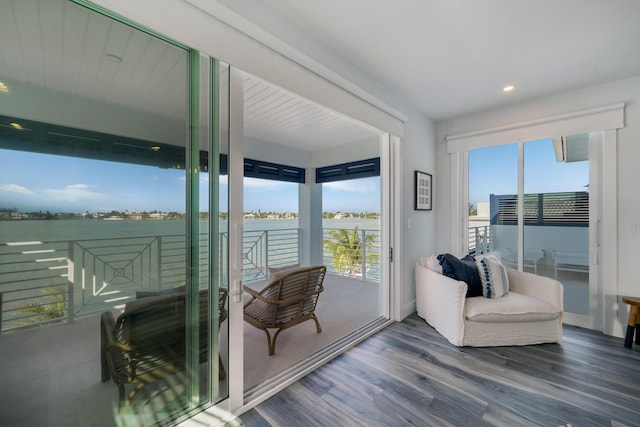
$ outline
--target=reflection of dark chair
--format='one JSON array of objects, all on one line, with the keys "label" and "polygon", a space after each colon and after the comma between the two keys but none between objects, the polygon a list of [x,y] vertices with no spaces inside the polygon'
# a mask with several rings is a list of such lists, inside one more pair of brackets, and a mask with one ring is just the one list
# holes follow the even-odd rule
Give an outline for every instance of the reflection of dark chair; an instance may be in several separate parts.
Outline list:
[{"label": "reflection of dark chair", "polygon": [[[125,384],[136,384],[136,391],[145,385],[170,376],[185,370],[186,331],[185,294],[181,292],[143,298],[127,303],[123,312],[116,320],[110,310],[101,314],[101,353],[102,381],[106,381],[111,377],[118,387],[120,405],[125,401]],[[208,337],[208,290],[200,291],[199,354],[200,363],[207,361]],[[227,296],[227,289],[219,289],[218,323],[223,322],[228,317],[225,307]],[[219,359],[220,380],[225,378],[226,374],[220,356]]]},{"label": "reflection of dark chair", "polygon": [[[275,345],[277,337],[281,331],[313,318],[316,324],[317,333],[321,333],[321,328],[315,313],[315,309],[319,295],[323,290],[323,280],[326,273],[326,266],[311,266],[295,268],[274,273],[268,285],[258,292],[246,286],[243,289],[253,297],[244,304],[244,320],[256,327],[263,330],[267,336],[269,356],[275,353]],[[272,339],[268,329],[278,328]]]}]

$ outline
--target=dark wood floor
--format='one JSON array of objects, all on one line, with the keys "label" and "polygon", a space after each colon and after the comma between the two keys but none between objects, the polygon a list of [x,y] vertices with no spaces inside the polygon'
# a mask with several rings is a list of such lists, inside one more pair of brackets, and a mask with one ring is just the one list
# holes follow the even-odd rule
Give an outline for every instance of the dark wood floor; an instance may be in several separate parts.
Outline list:
[{"label": "dark wood floor", "polygon": [[452,346],[428,325],[414,314],[402,322],[395,323],[241,416],[241,420],[247,427],[268,426],[517,426],[585,427],[590,426],[640,426],[640,346],[636,345],[631,350],[623,347],[623,340],[587,330],[566,326],[562,343],[520,347],[460,348]]}]

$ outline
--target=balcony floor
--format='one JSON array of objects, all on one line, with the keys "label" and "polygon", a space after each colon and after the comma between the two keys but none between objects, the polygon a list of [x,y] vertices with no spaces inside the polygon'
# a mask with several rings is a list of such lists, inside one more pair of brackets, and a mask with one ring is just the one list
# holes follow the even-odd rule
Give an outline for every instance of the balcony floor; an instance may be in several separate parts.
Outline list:
[{"label": "balcony floor", "polygon": [[[114,416],[118,393],[116,385],[111,381],[101,383],[100,378],[100,354],[99,315],[81,318],[72,323],[48,326],[0,336],[0,422],[0,426],[94,425],[99,426],[116,426]],[[325,280],[325,292],[321,293],[316,312],[322,327],[322,333],[317,335],[314,322],[309,321],[281,333],[277,342],[275,355],[268,357],[265,333],[245,323],[244,327],[245,349],[245,390],[259,384],[378,317],[378,284],[328,274]],[[227,351],[226,334],[221,334],[221,351],[224,357]],[[220,383],[221,388],[227,387],[225,380]],[[262,284],[256,283],[251,286],[258,289]],[[227,328],[225,321],[220,328]]]}]

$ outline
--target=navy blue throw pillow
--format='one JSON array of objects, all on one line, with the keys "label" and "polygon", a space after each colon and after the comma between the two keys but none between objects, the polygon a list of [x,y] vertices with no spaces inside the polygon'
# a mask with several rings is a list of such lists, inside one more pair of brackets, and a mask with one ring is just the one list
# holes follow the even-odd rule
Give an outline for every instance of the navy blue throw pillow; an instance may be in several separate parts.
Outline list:
[{"label": "navy blue throw pillow", "polygon": [[443,270],[443,275],[457,280],[464,281],[468,286],[466,297],[483,296],[482,284],[474,256],[468,255],[460,259],[449,253],[437,255],[437,258]]}]

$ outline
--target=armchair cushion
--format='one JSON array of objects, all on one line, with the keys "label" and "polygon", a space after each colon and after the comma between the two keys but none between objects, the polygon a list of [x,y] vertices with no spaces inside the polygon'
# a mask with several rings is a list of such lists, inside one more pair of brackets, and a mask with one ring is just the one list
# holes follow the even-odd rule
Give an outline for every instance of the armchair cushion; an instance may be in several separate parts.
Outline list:
[{"label": "armchair cushion", "polygon": [[479,322],[530,322],[556,319],[561,315],[562,310],[540,299],[514,292],[510,292],[501,298],[493,299],[480,297],[468,298],[465,305],[465,318],[471,320]]}]

